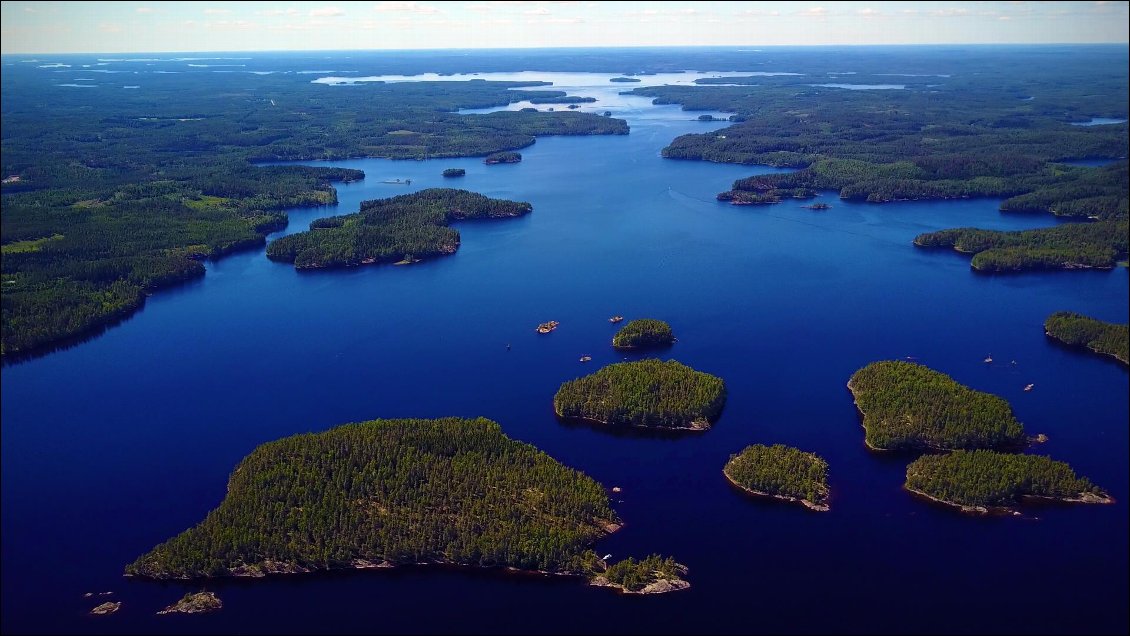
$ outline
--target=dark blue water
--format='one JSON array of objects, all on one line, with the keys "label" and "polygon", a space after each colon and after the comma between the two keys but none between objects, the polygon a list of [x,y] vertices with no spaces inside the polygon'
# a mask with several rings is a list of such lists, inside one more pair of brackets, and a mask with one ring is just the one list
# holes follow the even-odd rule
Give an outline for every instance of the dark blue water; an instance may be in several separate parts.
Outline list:
[{"label": "dark blue water", "polygon": [[[1043,336],[1042,321],[1055,310],[1073,310],[1107,320],[1127,322],[1128,271],[976,276],[963,255],[914,249],[910,241],[917,233],[958,226],[1016,229],[1053,224],[1050,216],[998,214],[996,200],[868,205],[825,198],[834,208],[817,213],[790,202],[768,207],[734,207],[713,199],[734,180],[760,169],[660,159],[659,150],[679,133],[717,129],[671,107],[655,108],[625,98],[616,114],[630,118],[629,137],[540,138],[517,165],[484,166],[478,159],[397,162],[361,160],[333,164],[365,169],[367,181],[339,187],[339,206],[292,211],[289,232],[303,230],[313,218],[356,210],[359,201],[433,186],[458,186],[535,205],[526,219],[461,223],[462,246],[456,255],[417,265],[302,274],[253,250],[212,263],[205,279],[153,296],[140,314],[86,344],[2,370],[2,620],[4,632],[875,632],[1125,632],[1128,564],[1127,371],[1111,362],[1054,345]],[[632,599],[570,580],[430,568],[208,583],[226,603],[222,613],[198,617],[154,617],[154,612],[196,586],[125,581],[121,569],[139,554],[195,523],[221,500],[229,472],[255,445],[284,436],[375,417],[492,417],[508,433],[624,492],[615,507],[627,525],[597,548],[618,558],[661,551],[690,566],[691,591]],[[912,356],[970,386],[1006,397],[1029,430],[1051,436],[1039,451],[1067,462],[1115,495],[1116,506],[1038,507],[1025,518],[970,518],[914,500],[901,490],[907,459],[869,454],[845,381],[870,361]],[[611,315],[667,319],[680,339],[665,355],[725,378],[730,398],[717,427],[705,434],[672,438],[560,425],[550,401],[559,383],[623,358],[609,347]],[[819,453],[831,464],[832,512],[752,501],[729,488],[720,471],[728,456],[749,444],[781,442]],[[85,616],[102,590],[125,603],[117,616]],[[552,318],[562,324],[551,336],[536,336],[534,326]],[[465,167],[468,176],[455,182],[438,176],[446,167]],[[411,188],[379,181],[412,178]]]}]

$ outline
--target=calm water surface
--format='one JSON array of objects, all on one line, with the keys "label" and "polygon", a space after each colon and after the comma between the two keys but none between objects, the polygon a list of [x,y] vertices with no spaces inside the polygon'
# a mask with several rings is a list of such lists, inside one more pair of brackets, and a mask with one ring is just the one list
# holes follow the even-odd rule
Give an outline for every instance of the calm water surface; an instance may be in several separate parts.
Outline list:
[{"label": "calm water surface", "polygon": [[[366,181],[339,187],[339,206],[292,211],[289,232],[304,230],[313,218],[355,211],[360,201],[429,187],[454,186],[533,203],[534,213],[522,219],[461,223],[462,245],[457,255],[411,266],[300,273],[253,250],[210,263],[206,278],[152,297],[141,313],[89,343],[2,370],[3,631],[8,632],[796,632],[870,632],[1127,632],[1127,373],[1116,364],[1053,345],[1041,332],[1046,315],[1065,308],[1112,321],[1127,322],[1128,271],[976,276],[963,255],[914,249],[910,241],[917,233],[961,225],[1016,230],[1055,223],[1045,215],[1001,215],[996,200],[868,205],[823,198],[834,207],[818,213],[791,201],[770,207],[735,207],[714,200],[734,179],[767,169],[660,159],[659,150],[678,134],[714,130],[725,124],[691,121],[698,115],[593,88],[602,101],[587,106],[630,119],[629,137],[540,138],[517,165],[484,166],[479,159],[335,162],[365,170]],[[122,567],[141,553],[202,519],[222,499],[229,470],[256,445],[279,437],[377,417],[433,417],[450,415],[492,417],[506,432],[622,491],[615,506],[627,526],[597,546],[617,558],[661,551],[689,565],[692,590],[658,598],[626,598],[570,580],[429,568],[208,583],[226,603],[222,613],[197,617],[154,617],[154,612],[196,586],[123,580]],[[870,361],[908,356],[1009,401],[1029,430],[1051,436],[1038,451],[1067,462],[1115,495],[1116,506],[1038,507],[1023,518],[972,519],[914,500],[900,489],[909,458],[869,454],[845,381]],[[664,355],[725,378],[730,398],[718,425],[706,434],[677,437],[614,433],[556,422],[550,402],[559,383],[624,358],[609,347],[611,314],[667,319],[680,341]],[[729,488],[720,471],[729,455],[752,443],[780,443],[819,453],[830,462],[831,513],[749,500]],[[125,603],[117,616],[91,619],[83,593],[107,591]],[[536,336],[534,326],[552,318],[562,324],[551,336]],[[465,167],[467,177],[444,181],[443,168]],[[411,187],[380,183],[411,178]]]}]

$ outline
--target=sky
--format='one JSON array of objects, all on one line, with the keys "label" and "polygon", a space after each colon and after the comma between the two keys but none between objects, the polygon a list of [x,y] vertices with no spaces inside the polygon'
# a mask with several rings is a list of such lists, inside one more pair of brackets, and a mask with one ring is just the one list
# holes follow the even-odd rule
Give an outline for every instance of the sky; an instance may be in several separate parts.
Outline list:
[{"label": "sky", "polygon": [[586,46],[687,46],[1026,43],[1127,43],[1130,39],[1130,1],[1022,2],[678,2],[503,1],[239,2],[212,1],[184,2],[47,2],[7,1],[0,3],[0,51],[4,54],[182,52],[223,51],[573,47]]}]

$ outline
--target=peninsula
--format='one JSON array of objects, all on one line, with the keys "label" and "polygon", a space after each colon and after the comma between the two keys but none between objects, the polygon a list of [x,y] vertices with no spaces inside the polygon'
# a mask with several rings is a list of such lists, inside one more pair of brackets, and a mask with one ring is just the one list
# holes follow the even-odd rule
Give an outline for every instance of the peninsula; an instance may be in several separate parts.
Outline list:
[{"label": "peninsula", "polygon": [[616,426],[652,427],[670,429],[707,430],[717,420],[725,403],[726,391],[722,379],[693,369],[676,361],[647,360],[617,363],[605,367],[593,374],[563,383],[554,398],[555,413],[560,417],[581,419]]},{"label": "peninsula", "polygon": [[873,450],[971,449],[976,448],[1014,449],[1026,446],[1028,442],[1022,424],[1016,420],[1008,403],[1000,397],[971,389],[958,383],[947,375],[916,363],[899,361],[882,361],[872,363],[854,373],[847,385],[863,418],[866,445]]},{"label": "peninsula", "polygon": [[393,262],[414,262],[420,259],[452,254],[457,250],[460,241],[459,232],[447,226],[451,222],[464,219],[511,218],[527,214],[533,210],[529,203],[489,198],[483,195],[464,190],[435,188],[389,198],[362,202],[359,213],[319,219],[313,222],[310,230],[278,238],[267,247],[267,257],[273,260],[291,263],[298,269],[341,267]]},{"label": "peninsula", "polygon": [[748,446],[738,454],[731,455],[722,472],[731,484],[748,493],[802,504],[809,509],[822,512],[830,509],[828,504],[829,490],[827,483],[827,462],[817,455],[779,444],[768,446],[758,444]]},{"label": "peninsula", "polygon": [[637,319],[629,322],[616,333],[612,340],[613,348],[625,350],[669,346],[675,342],[675,337],[669,324],[663,321],[651,319]]},{"label": "peninsula", "polygon": [[1000,453],[988,450],[969,451],[957,451],[943,455],[925,455],[908,465],[905,487],[908,491],[971,513],[1008,512],[1025,499],[1043,499],[1063,502],[1113,504],[1111,496],[1084,477],[1079,477],[1066,463],[1035,455]]},{"label": "peninsula", "polygon": [[1098,354],[1113,357],[1126,366],[1130,360],[1130,327],[1126,324],[1109,323],[1071,312],[1058,312],[1048,317],[1044,325],[1046,336],[1071,346],[1084,347]]},{"label": "peninsula", "polygon": [[1000,231],[963,228],[920,234],[914,240],[915,246],[952,248],[958,252],[972,254],[971,269],[983,272],[1012,272],[1057,269],[1069,270],[1113,268],[1119,259],[1127,254],[1128,234],[1130,227],[1127,220],[1123,219],[1061,225],[1053,227],[1019,231]]}]

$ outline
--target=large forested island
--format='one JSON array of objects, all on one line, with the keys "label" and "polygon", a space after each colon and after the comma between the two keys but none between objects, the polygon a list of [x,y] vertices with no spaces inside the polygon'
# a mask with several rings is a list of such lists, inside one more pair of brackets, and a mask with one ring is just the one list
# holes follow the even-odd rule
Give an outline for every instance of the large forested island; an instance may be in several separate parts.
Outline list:
[{"label": "large forested island", "polygon": [[666,361],[650,359],[641,361],[617,363],[605,367],[593,374],[564,383],[554,397],[554,410],[559,417],[580,419],[618,426],[652,427],[674,429],[707,430],[717,419],[725,403],[726,391],[722,379],[693,369],[674,360]]},{"label": "large forested island", "polygon": [[945,247],[973,255],[970,266],[975,270],[989,272],[1058,269],[1111,269],[1127,252],[1129,226],[1126,218],[1091,223],[1062,225],[1056,227],[1017,231],[994,231],[971,228],[952,229],[918,235],[913,243],[920,247]]},{"label": "large forested island", "polygon": [[299,269],[340,267],[389,262],[414,262],[421,259],[455,253],[459,244],[459,232],[447,226],[450,222],[464,219],[511,218],[529,213],[533,209],[529,203],[489,198],[466,190],[435,188],[389,198],[362,202],[359,213],[319,219],[313,222],[309,231],[282,237],[268,245],[267,256],[274,260],[292,263]]},{"label": "large forested island", "polygon": [[1027,498],[1047,499],[1068,502],[1091,503],[1113,503],[1108,494],[1085,478],[1077,476],[1068,464],[1044,456],[1000,453],[988,450],[974,450],[922,456],[907,467],[906,489],[939,502],[958,507],[967,512],[987,512],[994,509],[1009,510]]},{"label": "large forested island", "polygon": [[635,349],[668,346],[674,343],[675,339],[673,332],[669,324],[663,321],[651,319],[637,319],[629,322],[620,329],[613,337],[612,346],[618,349]]},{"label": "large forested island", "polygon": [[1027,444],[1023,426],[1016,420],[1008,403],[1000,397],[971,389],[958,383],[947,375],[916,363],[899,361],[882,361],[869,364],[856,372],[847,384],[863,417],[866,446],[876,450],[1019,448]]},{"label": "large forested island", "polygon": [[1074,312],[1058,312],[1048,317],[1044,325],[1046,335],[1068,345],[1084,347],[1096,353],[1113,357],[1124,364],[1130,363],[1130,325],[1110,323],[1091,318]]},{"label": "large forested island", "polygon": [[532,446],[507,438],[497,423],[484,419],[449,418],[433,420],[381,420],[345,425],[320,433],[298,435],[260,445],[232,472],[225,500],[196,526],[155,547],[125,568],[128,575],[159,579],[179,579],[226,576],[258,577],[270,574],[417,564],[455,564],[594,576],[604,573],[605,566],[589,549],[597,539],[620,527],[603,487],[588,476],[560,464]]},{"label": "large forested island", "polygon": [[819,511],[829,511],[828,501],[829,491],[827,483],[827,462],[817,455],[779,444],[771,446],[756,444],[747,447],[737,454],[732,455],[722,471],[730,482],[743,491],[756,495],[797,502],[812,510]]},{"label": "large forested island", "polygon": [[234,249],[263,245],[265,234],[286,225],[285,207],[336,203],[332,182],[362,179],[358,170],[291,166],[257,167],[251,162],[269,160],[315,160],[375,157],[407,159],[477,156],[529,146],[540,135],[627,134],[624,120],[577,112],[502,112],[462,115],[457,109],[499,106],[533,97],[564,96],[565,92],[526,91],[545,82],[432,82],[370,83],[343,90],[309,82],[310,76],[289,74],[146,73],[144,90],[61,90],[43,82],[43,70],[26,65],[9,65],[2,75],[4,135],[0,143],[0,174],[3,178],[2,340],[0,354],[18,355],[88,334],[135,312],[150,292],[205,274],[200,259],[218,256]]}]

